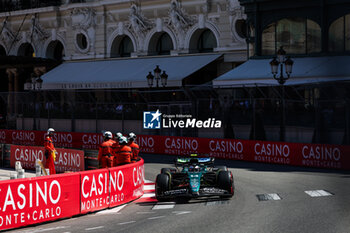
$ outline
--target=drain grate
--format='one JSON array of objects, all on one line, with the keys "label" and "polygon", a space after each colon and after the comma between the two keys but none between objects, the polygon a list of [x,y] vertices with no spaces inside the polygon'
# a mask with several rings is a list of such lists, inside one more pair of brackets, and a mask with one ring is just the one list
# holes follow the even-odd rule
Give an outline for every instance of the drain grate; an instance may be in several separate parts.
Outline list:
[{"label": "drain grate", "polygon": [[305,193],[312,197],[319,197],[326,196],[330,196],[335,195],[325,190],[312,190],[310,191],[305,191]]},{"label": "drain grate", "polygon": [[278,195],[279,194],[273,193],[271,194],[260,194],[256,195],[259,201],[275,201],[283,199]]}]

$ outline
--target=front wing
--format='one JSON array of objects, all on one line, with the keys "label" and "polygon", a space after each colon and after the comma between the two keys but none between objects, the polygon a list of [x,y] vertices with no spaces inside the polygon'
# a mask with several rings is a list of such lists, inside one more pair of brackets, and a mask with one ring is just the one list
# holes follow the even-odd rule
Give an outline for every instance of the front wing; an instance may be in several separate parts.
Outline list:
[{"label": "front wing", "polygon": [[157,196],[164,198],[170,198],[185,197],[196,198],[201,197],[220,196],[225,196],[230,197],[233,195],[232,194],[225,190],[214,187],[207,187],[199,189],[199,192],[190,192],[189,189],[183,188],[185,189],[178,189],[166,191],[162,194]]}]

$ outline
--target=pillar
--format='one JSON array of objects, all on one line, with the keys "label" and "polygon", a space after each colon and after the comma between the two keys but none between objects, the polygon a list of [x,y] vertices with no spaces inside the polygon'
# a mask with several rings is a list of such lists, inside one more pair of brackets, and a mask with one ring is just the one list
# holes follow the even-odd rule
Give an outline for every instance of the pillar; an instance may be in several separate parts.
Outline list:
[{"label": "pillar", "polygon": [[7,119],[11,118],[11,116],[13,112],[13,100],[14,82],[14,72],[12,72],[16,69],[12,69],[8,68],[7,70],[6,68],[6,72],[8,76],[8,92],[7,109]]}]

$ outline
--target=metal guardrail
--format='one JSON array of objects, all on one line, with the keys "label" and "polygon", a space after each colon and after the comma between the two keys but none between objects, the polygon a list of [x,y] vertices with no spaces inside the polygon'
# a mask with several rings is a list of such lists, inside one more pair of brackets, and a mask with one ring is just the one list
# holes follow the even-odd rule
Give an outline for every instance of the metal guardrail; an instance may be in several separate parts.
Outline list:
[{"label": "metal guardrail", "polygon": [[84,150],[85,166],[85,170],[89,170],[98,169],[98,162],[97,157],[98,155],[98,151],[94,150]]},{"label": "metal guardrail", "polygon": [[[194,87],[129,90],[87,90],[61,91],[57,90],[28,92],[0,92],[0,127],[10,129],[16,129],[16,121],[19,117],[23,119],[28,118],[36,119],[41,118],[48,119],[48,123],[53,119],[71,119],[71,131],[75,131],[75,119],[94,120],[120,120],[124,126],[124,120],[143,120],[143,111],[159,111],[164,115],[181,114],[190,115],[194,118],[204,120],[211,118],[223,121],[224,133],[224,138],[236,138],[233,126],[249,126],[250,134],[249,139],[265,140],[264,136],[267,126],[279,127],[282,112],[280,90],[275,87],[253,87],[218,89],[206,86]],[[304,127],[313,128],[315,132],[313,142],[318,143],[327,142],[330,136],[330,129],[345,130],[345,143],[350,143],[350,88],[350,84],[340,83],[335,85],[304,86],[299,88],[287,87],[284,102],[285,125],[291,127]],[[191,136],[195,137],[199,136],[198,130],[194,129],[162,129],[161,135]]]},{"label": "metal guardrail", "polygon": [[3,144],[2,147],[2,167],[7,168],[11,167],[10,166],[10,164],[11,146],[10,144]]},{"label": "metal guardrail", "polygon": [[0,144],[0,151],[1,149],[0,154],[1,154],[0,159],[1,159],[0,163],[0,167],[3,167],[4,155],[3,150],[4,152],[3,148],[4,144]]}]

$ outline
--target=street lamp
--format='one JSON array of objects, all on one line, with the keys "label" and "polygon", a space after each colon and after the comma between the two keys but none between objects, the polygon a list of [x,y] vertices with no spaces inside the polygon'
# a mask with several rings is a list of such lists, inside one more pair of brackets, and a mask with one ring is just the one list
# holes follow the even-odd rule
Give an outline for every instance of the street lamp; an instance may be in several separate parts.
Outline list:
[{"label": "street lamp", "polygon": [[43,80],[39,77],[34,76],[34,74],[31,74],[31,78],[29,80],[28,78],[25,84],[24,83],[24,88],[25,90],[36,91],[36,90],[40,91],[42,87]]},{"label": "street lamp", "polygon": [[33,126],[33,130],[36,130],[37,128],[36,124],[37,110],[36,106],[37,102],[37,93],[41,90],[43,81],[41,78],[42,77],[37,77],[33,74],[31,74],[31,79],[28,79],[26,83],[24,85],[24,89],[32,91],[35,95],[34,100],[34,109]]},{"label": "street lamp", "polygon": [[159,87],[158,82],[159,84],[161,70],[158,65],[157,65],[155,69],[154,70],[154,76],[156,80],[156,87],[158,88]]},{"label": "street lamp", "polygon": [[146,77],[148,82],[149,87],[152,87],[153,85],[153,81],[154,77],[151,73],[150,71],[149,73]]},{"label": "street lamp", "polygon": [[161,75],[161,82],[163,87],[165,87],[167,84],[167,80],[168,76],[164,70],[163,73]]},{"label": "street lamp", "polygon": [[[289,57],[286,58],[286,51],[282,49],[284,48],[281,46],[277,53],[277,59],[275,56],[273,59],[270,63],[271,69],[272,74],[274,79],[277,80],[280,85],[281,89],[281,112],[280,133],[280,141],[285,141],[285,105],[284,107],[285,96],[284,83],[290,78],[290,74],[292,73],[293,60]],[[286,76],[284,76],[283,70],[283,66],[285,66],[285,70]],[[280,73],[278,76],[278,69],[280,66]]]},{"label": "street lamp", "polygon": [[161,80],[161,83],[164,88],[167,84],[167,80],[168,76],[164,70],[162,74],[161,73],[162,70],[158,67],[160,66],[158,64],[154,70],[153,69],[154,74],[153,76],[151,72],[145,77],[147,78],[148,86],[151,87],[153,86],[153,81],[155,78],[156,82],[156,86],[158,89],[159,85],[159,80]]},{"label": "street lamp", "polygon": [[[277,53],[277,60],[275,56],[271,62],[270,61],[271,71],[275,80],[277,80],[279,84],[283,85],[290,77],[290,74],[292,73],[293,59],[292,61],[288,56],[286,60],[286,53],[283,49],[283,47],[281,46]],[[283,64],[285,66],[286,78],[283,74]],[[280,74],[279,76],[277,75],[279,66],[280,68]]]}]

